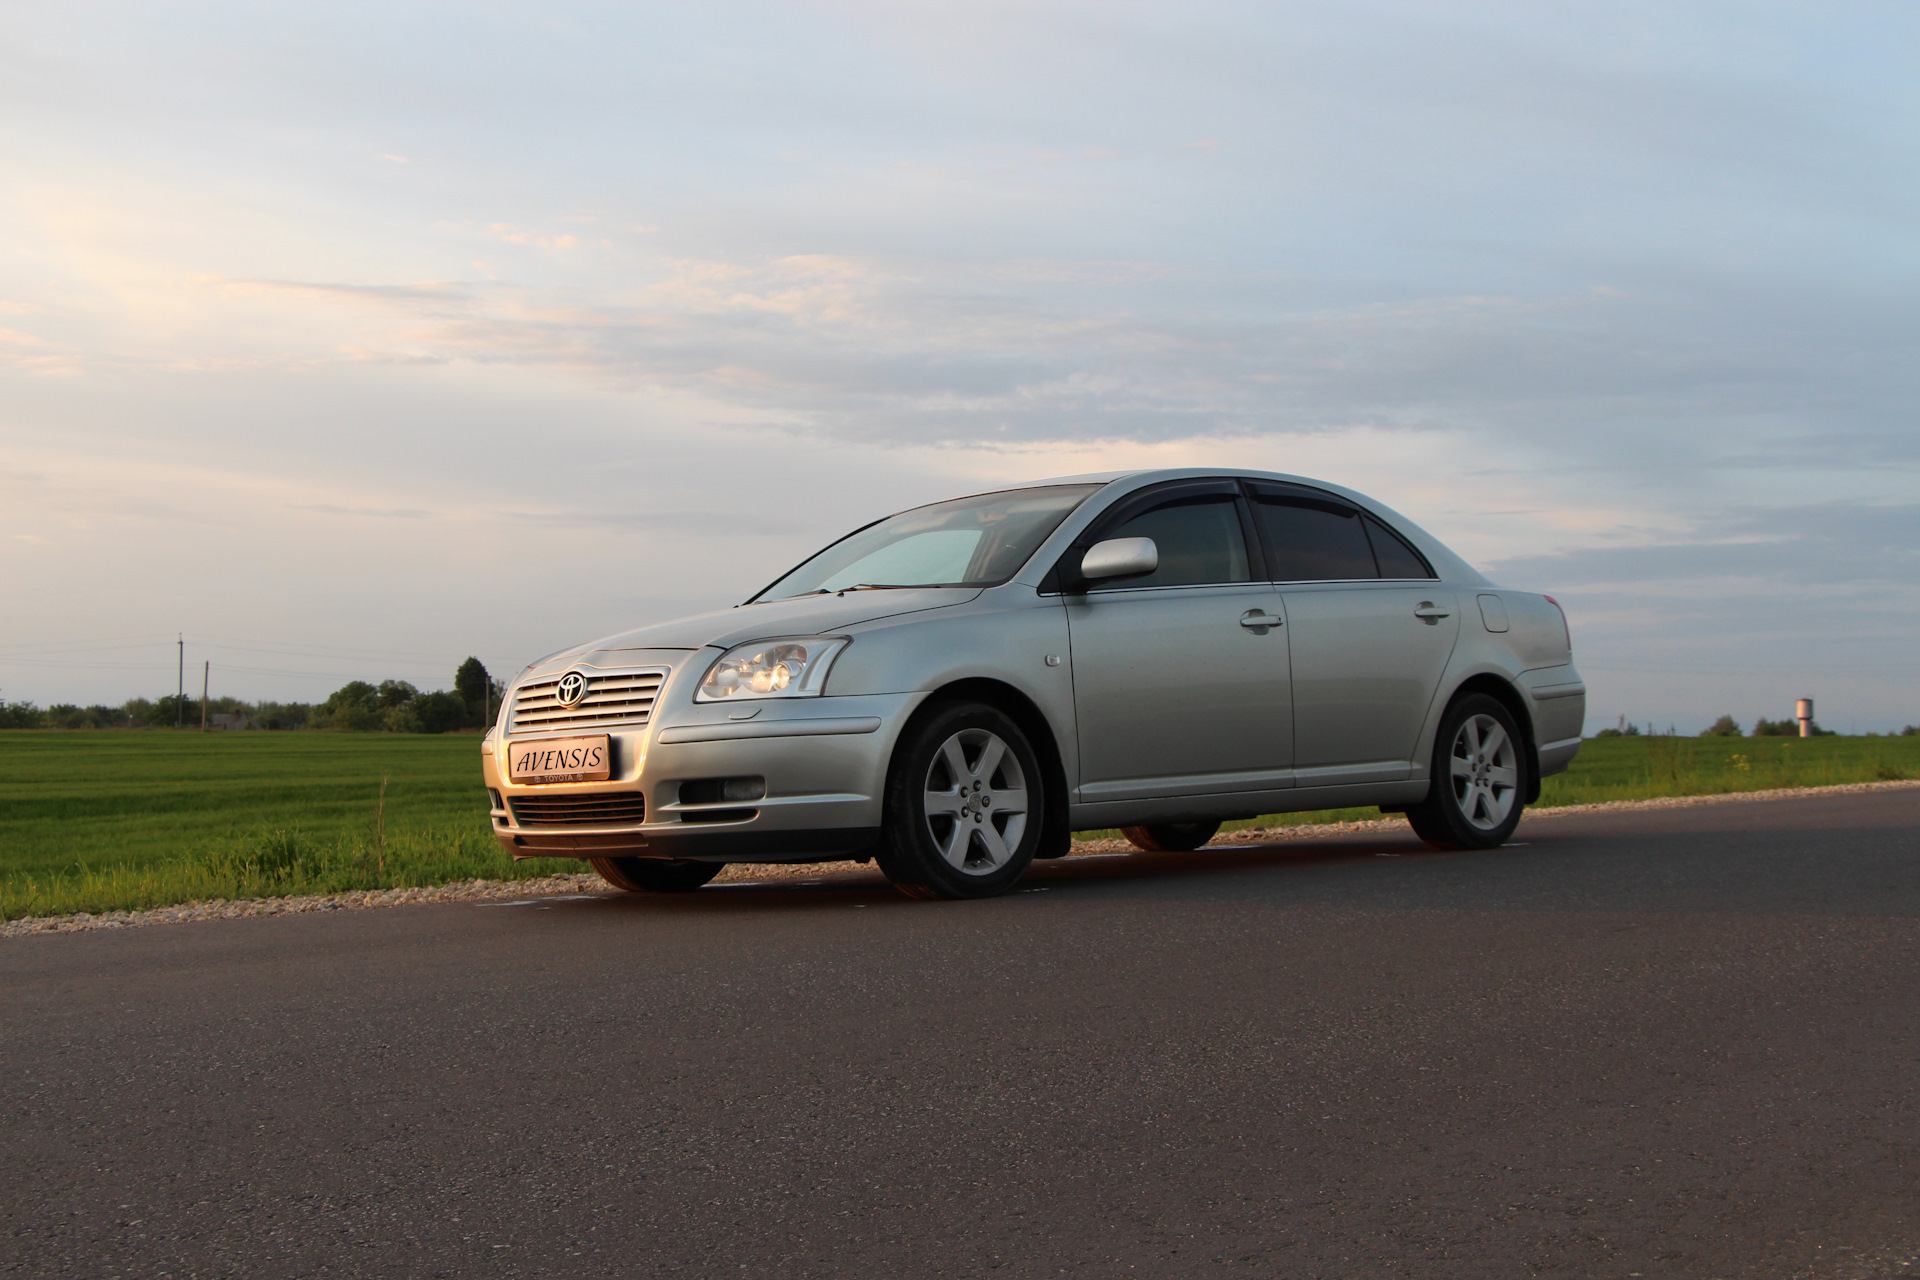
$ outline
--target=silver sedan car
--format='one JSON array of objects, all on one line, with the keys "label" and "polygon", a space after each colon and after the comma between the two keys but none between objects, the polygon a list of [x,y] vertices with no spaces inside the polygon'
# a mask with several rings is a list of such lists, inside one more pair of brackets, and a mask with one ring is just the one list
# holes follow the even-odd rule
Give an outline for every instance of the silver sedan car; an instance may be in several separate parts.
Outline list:
[{"label": "silver sedan car", "polygon": [[874,859],[897,887],[918,898],[971,898],[1006,893],[1034,860],[1067,854],[1073,830],[1119,827],[1141,848],[1184,851],[1206,843],[1224,820],[1363,804],[1405,814],[1422,839],[1446,848],[1492,847],[1508,839],[1545,776],[1564,770],[1579,748],[1586,699],[1563,614],[1551,597],[1498,588],[1413,523],[1357,493],[1323,482],[1271,473],[1166,470],[1052,479],[917,507],[868,524],[820,551],[736,608],[616,634],[539,660],[516,679],[483,746],[494,833],[515,857],[583,857],[611,884],[629,890],[692,891],[729,863]]}]

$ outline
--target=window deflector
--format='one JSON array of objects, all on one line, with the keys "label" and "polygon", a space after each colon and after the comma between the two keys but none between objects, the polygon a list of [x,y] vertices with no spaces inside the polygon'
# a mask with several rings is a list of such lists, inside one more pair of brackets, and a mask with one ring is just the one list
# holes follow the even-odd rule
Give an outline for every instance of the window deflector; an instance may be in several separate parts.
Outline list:
[{"label": "window deflector", "polygon": [[1078,571],[1085,552],[1098,542],[1114,538],[1118,529],[1138,517],[1171,502],[1212,498],[1233,499],[1247,577],[1239,584],[1180,584],[1185,585],[1240,585],[1247,581],[1264,581],[1260,551],[1238,480],[1223,477],[1172,480],[1123,496],[1096,519],[1072,542],[1044,577],[1039,587],[1040,595],[1077,594],[1128,589],[1139,584],[1126,580],[1115,580],[1109,585],[1087,582]]}]

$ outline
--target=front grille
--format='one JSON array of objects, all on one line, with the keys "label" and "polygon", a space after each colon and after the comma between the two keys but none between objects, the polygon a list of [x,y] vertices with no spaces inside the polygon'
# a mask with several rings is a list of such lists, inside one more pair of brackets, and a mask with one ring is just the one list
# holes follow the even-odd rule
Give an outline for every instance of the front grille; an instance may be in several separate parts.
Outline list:
[{"label": "front grille", "polygon": [[614,792],[610,793],[515,797],[509,802],[517,824],[523,827],[634,824],[644,822],[646,809],[644,797],[640,792]]},{"label": "front grille", "polygon": [[600,672],[582,671],[589,683],[580,701],[571,707],[561,707],[556,691],[564,672],[530,681],[516,689],[509,724],[509,733],[569,731],[646,723],[666,672],[659,670]]}]

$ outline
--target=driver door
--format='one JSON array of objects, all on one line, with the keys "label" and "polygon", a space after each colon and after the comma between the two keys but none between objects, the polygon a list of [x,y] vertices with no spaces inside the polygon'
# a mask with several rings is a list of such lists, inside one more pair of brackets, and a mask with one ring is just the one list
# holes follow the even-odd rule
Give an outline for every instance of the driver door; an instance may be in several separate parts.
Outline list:
[{"label": "driver door", "polygon": [[1279,592],[1259,572],[1249,513],[1231,481],[1186,481],[1158,487],[1126,500],[1071,551],[1107,538],[1152,537],[1161,561],[1152,574],[1095,584],[1066,598],[1080,762],[1079,800],[1093,802],[1267,790],[1291,785],[1293,734],[1288,639]]}]

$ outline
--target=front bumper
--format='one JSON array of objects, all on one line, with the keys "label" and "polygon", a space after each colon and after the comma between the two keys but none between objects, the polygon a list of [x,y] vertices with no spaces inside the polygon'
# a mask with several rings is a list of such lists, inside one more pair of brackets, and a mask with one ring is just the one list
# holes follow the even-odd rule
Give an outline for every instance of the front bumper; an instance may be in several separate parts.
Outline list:
[{"label": "front bumper", "polygon": [[[886,769],[901,730],[924,694],[897,694],[766,701],[750,719],[733,719],[755,705],[699,704],[660,707],[652,724],[609,729],[612,777],[602,783],[524,784],[508,780],[504,763],[511,744],[539,734],[500,740],[483,756],[494,834],[515,858],[641,856],[727,861],[805,861],[867,852],[879,837]],[[682,796],[684,784],[755,778],[764,780],[764,794],[748,800]]]}]

